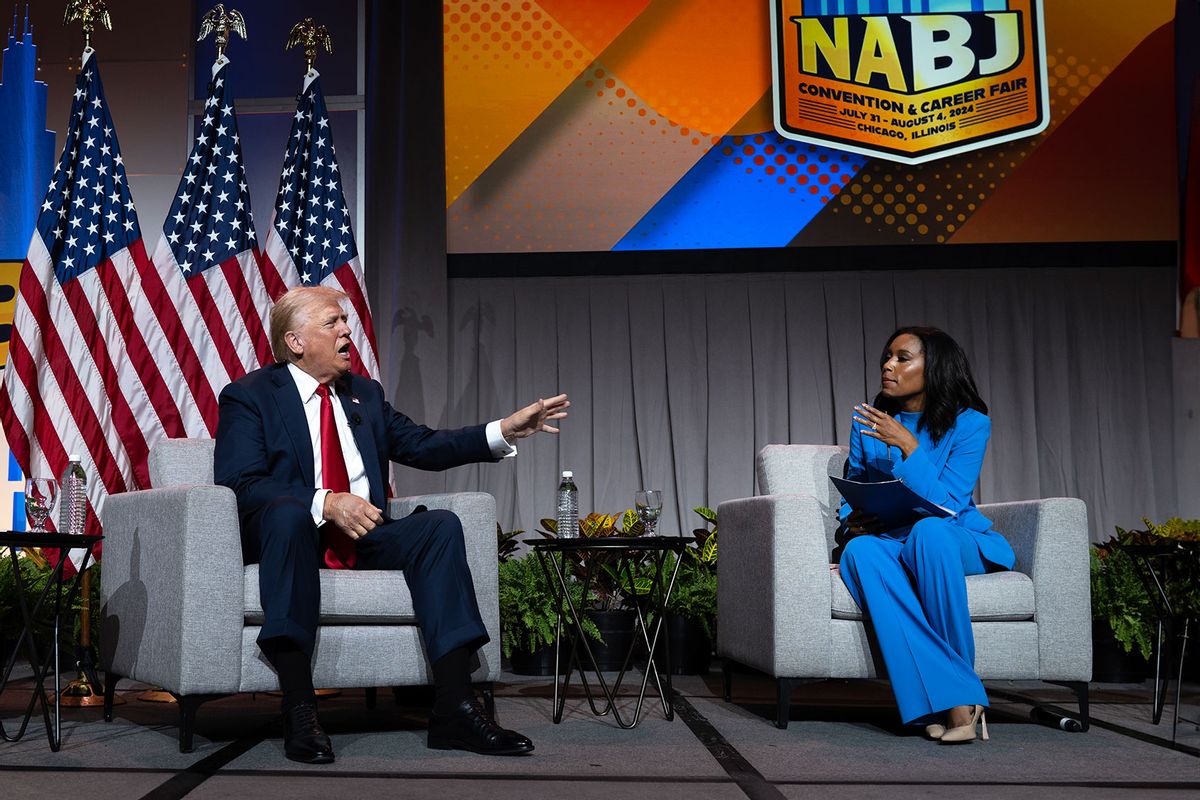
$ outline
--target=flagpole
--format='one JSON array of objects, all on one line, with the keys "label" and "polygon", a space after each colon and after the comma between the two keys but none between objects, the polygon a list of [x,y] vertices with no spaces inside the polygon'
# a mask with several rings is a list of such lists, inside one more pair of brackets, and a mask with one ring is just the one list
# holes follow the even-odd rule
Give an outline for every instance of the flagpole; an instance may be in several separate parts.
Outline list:
[{"label": "flagpole", "polygon": [[[91,569],[87,569],[80,578],[81,606],[79,621],[80,625],[80,636],[76,646],[78,674],[60,693],[59,698],[61,706],[79,707],[102,706],[104,702],[102,686],[95,671],[96,659],[92,646],[91,631]],[[80,20],[85,38],[85,45],[81,62],[81,70],[95,51],[91,45],[91,35],[98,23],[111,32],[112,24],[105,0],[69,0],[64,16],[64,25]],[[118,704],[126,702],[122,698],[114,696],[113,703]]]},{"label": "flagpole", "polygon": [[[80,578],[80,590],[82,597],[80,615],[80,636],[76,647],[78,674],[60,693],[61,706],[76,707],[102,706],[104,702],[102,685],[95,670],[96,660],[92,646],[91,629],[91,581],[92,571],[89,567]],[[114,695],[113,704],[121,704],[125,702],[123,698]]]}]

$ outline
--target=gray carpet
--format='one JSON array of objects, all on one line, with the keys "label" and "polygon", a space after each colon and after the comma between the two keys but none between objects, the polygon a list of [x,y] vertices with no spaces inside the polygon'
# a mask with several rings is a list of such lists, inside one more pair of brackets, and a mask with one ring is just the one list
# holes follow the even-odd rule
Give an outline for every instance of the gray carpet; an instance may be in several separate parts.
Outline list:
[{"label": "gray carpet", "polygon": [[[806,686],[794,693],[790,727],[780,731],[771,724],[773,683],[760,676],[738,676],[733,704],[719,700],[720,675],[677,678],[679,716],[667,722],[656,699],[649,697],[641,726],[620,731],[609,717],[594,718],[578,690],[571,693],[562,725],[552,724],[549,679],[507,675],[496,691],[500,721],[531,736],[537,752],[525,758],[494,758],[425,749],[425,717],[419,697],[398,705],[382,690],[376,710],[367,711],[361,690],[322,701],[322,717],[338,755],[336,764],[310,768],[284,759],[275,697],[244,695],[205,704],[198,715],[195,753],[178,753],[175,706],[141,702],[132,688],[110,724],[103,723],[99,710],[76,709],[65,712],[63,751],[50,754],[39,720],[20,743],[0,743],[0,798],[67,796],[82,800],[252,798],[488,798],[569,797],[573,800],[640,798],[830,798],[961,797],[1014,798],[1047,797],[1076,798],[1200,796],[1200,757],[1170,748],[1170,707],[1163,725],[1149,724],[1148,685],[1094,687],[1093,730],[1074,735],[1028,722],[1031,701],[1075,709],[1070,692],[1038,683],[998,683],[994,687],[989,741],[956,747],[935,745],[899,725],[886,683],[836,681]],[[0,694],[0,720],[10,729],[30,694],[27,680]],[[1188,686],[1184,716],[1197,717],[1198,687]],[[1200,737],[1195,725],[1181,725],[1179,741],[1186,746]],[[633,697],[622,691],[622,710],[632,713]]]}]

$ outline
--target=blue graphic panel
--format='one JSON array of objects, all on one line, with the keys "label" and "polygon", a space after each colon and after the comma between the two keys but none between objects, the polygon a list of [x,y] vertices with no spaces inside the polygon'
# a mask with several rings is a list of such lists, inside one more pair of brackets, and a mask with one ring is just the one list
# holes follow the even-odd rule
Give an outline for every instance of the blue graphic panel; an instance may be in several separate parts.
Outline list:
[{"label": "blue graphic panel", "polygon": [[[11,531],[26,531],[25,496],[22,491],[13,492],[13,497]],[[23,475],[15,456],[10,450],[8,457],[8,482],[14,482],[23,481]]]},{"label": "blue graphic panel", "polygon": [[0,84],[0,209],[0,259],[22,261],[27,253],[40,206],[45,195],[54,164],[55,133],[45,130],[47,85],[36,79],[37,58],[27,11],[23,26],[19,26],[14,8],[14,18],[3,55],[2,80]]},{"label": "blue graphic panel", "polygon": [[614,250],[719,248],[787,246],[794,238],[866,161],[866,157],[789,141],[772,132],[749,136],[725,136],[615,245]]},{"label": "blue graphic panel", "polygon": [[1007,11],[1007,0],[805,0],[803,7],[805,16],[844,15],[869,15],[911,13],[961,13]]}]

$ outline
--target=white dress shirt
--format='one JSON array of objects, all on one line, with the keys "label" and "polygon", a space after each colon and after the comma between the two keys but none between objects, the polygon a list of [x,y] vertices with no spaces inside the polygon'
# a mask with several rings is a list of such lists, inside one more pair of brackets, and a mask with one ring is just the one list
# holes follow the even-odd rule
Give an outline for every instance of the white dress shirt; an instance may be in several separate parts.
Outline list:
[{"label": "white dress shirt", "polygon": [[[308,424],[314,460],[315,492],[310,510],[315,523],[319,526],[325,523],[323,515],[325,499],[330,490],[322,488],[323,482],[321,450],[320,413],[321,400],[316,391],[320,382],[294,364],[289,363],[288,368],[298,390]],[[366,475],[365,467],[341,402],[336,400],[336,395],[330,395],[333,415],[350,483],[350,493],[364,499],[370,499],[369,481]],[[501,420],[495,420],[486,426],[485,432],[492,455],[498,458],[515,456],[518,450],[501,435]]]}]

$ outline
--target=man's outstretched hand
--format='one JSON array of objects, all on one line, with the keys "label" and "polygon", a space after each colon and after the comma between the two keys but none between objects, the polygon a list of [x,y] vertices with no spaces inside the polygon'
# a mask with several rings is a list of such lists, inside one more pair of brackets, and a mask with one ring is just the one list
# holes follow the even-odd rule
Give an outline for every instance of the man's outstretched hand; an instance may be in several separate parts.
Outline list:
[{"label": "man's outstretched hand", "polygon": [[501,422],[501,435],[508,441],[524,438],[543,431],[554,434],[559,433],[559,429],[545,423],[567,417],[566,409],[571,405],[565,393],[551,398],[539,400],[515,412]]}]

